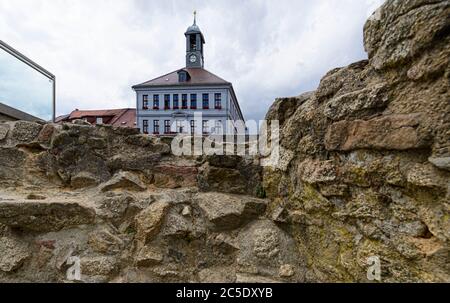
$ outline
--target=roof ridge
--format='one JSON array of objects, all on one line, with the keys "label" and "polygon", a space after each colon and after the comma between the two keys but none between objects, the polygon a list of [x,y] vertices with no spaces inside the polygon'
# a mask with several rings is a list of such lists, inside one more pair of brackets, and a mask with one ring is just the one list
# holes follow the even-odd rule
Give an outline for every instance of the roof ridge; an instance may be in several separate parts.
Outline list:
[{"label": "roof ridge", "polygon": [[104,111],[117,111],[133,109],[135,108],[114,108],[112,109],[88,109],[84,110],[84,109],[73,110],[72,112],[87,112]]},{"label": "roof ridge", "polygon": [[69,117],[72,118],[83,117],[102,116],[114,116],[120,113],[124,109],[97,109],[93,110],[75,110],[70,113]]},{"label": "roof ridge", "polygon": [[[194,68],[184,67],[164,75],[131,87],[134,89],[147,87],[168,86],[180,86],[184,85],[188,86],[201,85],[231,85],[231,83],[208,70],[204,68]],[[183,83],[179,82],[176,74],[181,71],[185,71],[189,73],[192,78],[188,81]]]}]

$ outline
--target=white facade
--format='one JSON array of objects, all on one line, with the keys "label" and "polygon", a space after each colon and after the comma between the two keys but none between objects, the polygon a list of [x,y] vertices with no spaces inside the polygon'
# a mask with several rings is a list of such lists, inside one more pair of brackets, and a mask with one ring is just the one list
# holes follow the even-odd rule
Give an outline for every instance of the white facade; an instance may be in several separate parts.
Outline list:
[{"label": "white facade", "polygon": [[[158,135],[173,135],[178,133],[191,134],[235,134],[236,121],[243,120],[243,118],[231,87],[223,86],[208,86],[178,87],[142,88],[135,89],[137,96],[137,124],[141,132]],[[192,95],[196,95],[196,106],[193,105]],[[204,104],[204,95],[208,95],[208,102]],[[167,96],[170,96],[169,106],[166,107]],[[155,96],[159,100],[159,104],[155,104]],[[187,99],[187,103],[183,104],[183,97]],[[220,95],[220,99],[216,98]]]}]

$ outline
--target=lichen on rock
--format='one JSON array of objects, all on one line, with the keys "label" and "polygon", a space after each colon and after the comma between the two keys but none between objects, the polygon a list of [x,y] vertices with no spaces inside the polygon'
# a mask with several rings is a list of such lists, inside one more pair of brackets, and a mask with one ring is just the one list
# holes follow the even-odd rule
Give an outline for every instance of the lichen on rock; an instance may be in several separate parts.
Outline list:
[{"label": "lichen on rock", "polygon": [[[364,29],[365,45],[369,59],[330,71],[322,80],[317,90],[295,107],[281,107],[277,100],[266,117],[282,117],[280,145],[296,153],[287,170],[265,168],[263,183],[272,200],[269,207],[275,214],[279,208],[283,210],[283,221],[292,223],[291,230],[296,237],[296,245],[307,261],[307,280],[327,282],[357,281],[366,282],[367,258],[375,255],[382,259],[383,281],[449,282],[450,275],[440,268],[448,268],[448,256],[441,259],[440,254],[448,249],[448,233],[442,232],[448,227],[450,206],[449,201],[450,179],[447,160],[450,154],[450,111],[449,72],[450,38],[448,29],[449,1],[388,1],[368,20]],[[433,257],[429,258],[423,249],[428,246]]]}]

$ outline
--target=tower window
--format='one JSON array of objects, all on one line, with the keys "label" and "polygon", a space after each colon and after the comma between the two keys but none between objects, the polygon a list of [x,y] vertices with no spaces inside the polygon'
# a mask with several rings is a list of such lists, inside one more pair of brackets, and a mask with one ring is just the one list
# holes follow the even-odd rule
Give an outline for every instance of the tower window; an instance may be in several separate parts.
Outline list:
[{"label": "tower window", "polygon": [[203,94],[203,109],[209,109],[209,94]]},{"label": "tower window", "polygon": [[197,94],[191,94],[191,109],[197,109]]},{"label": "tower window", "polygon": [[194,51],[198,50],[197,49],[197,39],[196,35],[191,35],[190,38],[190,49]]},{"label": "tower window", "polygon": [[182,109],[188,109],[188,96],[187,94],[183,94],[182,97]]}]

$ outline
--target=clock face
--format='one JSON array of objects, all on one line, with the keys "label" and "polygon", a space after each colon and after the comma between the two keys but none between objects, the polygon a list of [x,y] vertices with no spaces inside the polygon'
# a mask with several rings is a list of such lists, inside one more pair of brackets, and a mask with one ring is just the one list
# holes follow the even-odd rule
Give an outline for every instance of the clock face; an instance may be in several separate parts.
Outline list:
[{"label": "clock face", "polygon": [[190,56],[190,61],[191,63],[195,63],[197,61],[197,57],[195,55],[191,55],[193,56]]}]

